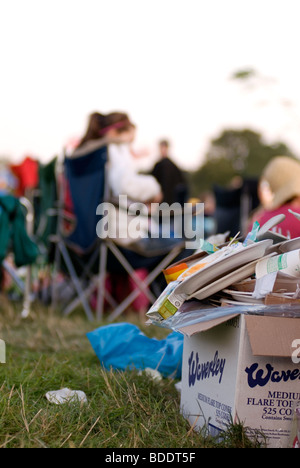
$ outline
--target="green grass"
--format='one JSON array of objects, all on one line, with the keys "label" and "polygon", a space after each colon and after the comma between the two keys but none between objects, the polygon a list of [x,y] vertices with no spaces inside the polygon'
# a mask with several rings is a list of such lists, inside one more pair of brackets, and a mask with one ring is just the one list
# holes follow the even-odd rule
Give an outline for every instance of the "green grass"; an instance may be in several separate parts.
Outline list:
[{"label": "green grass", "polygon": [[[203,433],[196,433],[186,420],[180,415],[180,399],[173,380],[154,381],[144,373],[140,374],[136,371],[105,371],[101,366],[86,336],[87,332],[96,329],[100,324],[87,322],[82,314],[75,314],[68,318],[63,317],[56,312],[36,304],[29,318],[21,320],[19,307],[11,305],[6,299],[1,297],[0,338],[6,342],[6,364],[0,364],[0,448],[82,448],[184,448],[225,447],[259,447],[258,439],[250,442],[242,425],[231,425],[220,443]],[[57,390],[64,387],[85,391],[89,404],[76,403],[63,405],[52,405],[44,396],[48,391]],[[126,320],[135,321],[148,336],[165,337],[166,331],[152,326],[146,327],[136,319],[126,317]]]}]

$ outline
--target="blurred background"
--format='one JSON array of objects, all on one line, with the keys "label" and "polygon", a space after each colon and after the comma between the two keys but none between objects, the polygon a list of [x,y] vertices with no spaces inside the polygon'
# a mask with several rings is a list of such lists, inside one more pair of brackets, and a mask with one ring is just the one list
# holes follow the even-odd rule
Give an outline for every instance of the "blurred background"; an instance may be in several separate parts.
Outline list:
[{"label": "blurred background", "polygon": [[72,146],[83,134],[89,114],[94,111],[105,112],[120,110],[128,113],[137,126],[135,149],[148,156],[137,160],[142,171],[152,167],[158,155],[157,142],[163,137],[171,141],[171,157],[188,175],[192,195],[203,200],[213,184],[239,184],[239,178],[257,178],[268,159],[277,154],[300,155],[300,103],[298,53],[299,37],[297,0],[254,0],[250,2],[213,0],[209,2],[201,0],[153,0],[149,2],[134,0],[42,0],[11,0],[1,1],[0,14],[0,155],[1,159],[18,162],[28,156],[46,163],[68,146]]}]

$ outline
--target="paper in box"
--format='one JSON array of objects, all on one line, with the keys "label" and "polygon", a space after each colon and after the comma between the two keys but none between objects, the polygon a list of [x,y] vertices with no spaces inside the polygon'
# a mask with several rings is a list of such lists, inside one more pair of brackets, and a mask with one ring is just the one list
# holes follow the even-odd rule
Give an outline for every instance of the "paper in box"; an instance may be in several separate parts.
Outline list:
[{"label": "paper in box", "polygon": [[[147,317],[154,317],[166,319],[176,314],[184,302],[193,298],[204,299],[216,292],[228,286],[234,281],[242,280],[254,274],[257,262],[261,260],[267,250],[272,244],[272,240],[265,240],[260,242],[255,243],[245,246],[240,243],[236,243],[226,246],[210,255],[203,253],[192,256],[184,263],[179,263],[172,265],[169,269],[164,272],[166,279],[172,277],[173,279],[167,286],[161,295],[147,313]],[[181,272],[180,276],[174,280],[178,272]]]},{"label": "paper in box", "polygon": [[292,361],[292,343],[300,337],[300,319],[246,315],[245,314],[221,318],[212,322],[206,321],[181,329],[185,333],[183,358],[181,404],[182,413],[196,429],[206,425],[212,434],[222,431],[231,420],[244,422],[245,427],[265,433],[268,447],[288,447],[295,404],[300,400],[300,365]]}]

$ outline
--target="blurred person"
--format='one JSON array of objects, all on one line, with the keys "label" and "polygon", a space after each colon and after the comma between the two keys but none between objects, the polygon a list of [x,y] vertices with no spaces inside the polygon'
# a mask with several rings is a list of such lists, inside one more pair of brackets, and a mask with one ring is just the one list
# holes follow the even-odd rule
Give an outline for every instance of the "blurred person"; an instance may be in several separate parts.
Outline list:
[{"label": "blurred person", "polygon": [[258,189],[258,193],[261,205],[252,216],[249,230],[251,230],[253,224],[256,220],[261,226],[267,221],[274,216],[281,214],[285,215],[285,220],[276,226],[273,231],[288,238],[293,238],[300,237],[300,223],[293,214],[289,213],[289,209],[300,214],[300,161],[287,156],[276,156],[267,165],[264,170],[259,181]]},{"label": "blurred person", "polygon": [[241,210],[242,188],[242,184],[237,181],[239,180],[234,177],[227,186],[219,185],[213,185],[213,191],[216,205],[215,208],[214,217],[216,225],[216,233],[220,234],[228,231],[233,238],[237,233],[241,231]]},{"label": "blurred person", "polygon": [[160,185],[153,176],[141,174],[137,172],[131,147],[135,137],[136,129],[135,125],[131,122],[127,114],[122,112],[113,112],[105,115],[96,112],[90,115],[88,126],[84,136],[71,156],[75,157],[79,156],[90,149],[95,145],[108,145],[109,173],[109,183],[114,197],[121,195],[127,195],[130,200],[145,203],[160,202],[162,198],[162,193]]},{"label": "blurred person", "polygon": [[163,195],[163,201],[171,205],[175,202],[179,202],[182,206],[187,201],[188,191],[187,183],[183,173],[173,161],[170,156],[170,144],[168,140],[161,140],[159,143],[159,159],[155,165],[151,173],[159,183],[162,189]]},{"label": "blurred person", "polygon": [[[121,195],[127,195],[131,201],[147,203],[158,202],[162,199],[161,189],[155,178],[151,176],[142,175],[138,174],[135,168],[134,159],[131,149],[131,145],[134,139],[136,130],[135,126],[130,120],[127,114],[122,112],[113,112],[105,115],[97,112],[90,114],[88,125],[85,133],[78,146],[70,157],[78,157],[84,155],[84,151],[89,152],[93,147],[107,145],[108,149],[108,160],[109,168],[108,172],[109,184],[113,197],[117,198]],[[115,264],[113,268],[116,272],[112,274],[111,286],[115,288],[115,294],[122,300],[126,289],[132,290],[136,288],[135,283],[126,275],[127,281],[118,277],[122,272],[118,272],[118,268]],[[141,314],[144,314],[149,306],[148,298],[144,294],[140,294],[131,306]],[[138,265],[135,271],[136,275],[143,281],[148,273],[139,260],[140,265]],[[129,237],[121,240],[125,249],[132,241]],[[148,219],[145,218],[143,229],[148,231]],[[128,252],[128,255],[132,261],[132,255]],[[122,208],[127,210],[127,206]],[[113,278],[115,274],[118,278]]]},{"label": "blurred person", "polygon": [[90,114],[86,131],[83,137],[80,139],[78,144],[75,150],[91,144],[91,142],[99,141],[101,137],[101,133],[103,129],[104,126],[105,128],[105,115],[102,114],[98,112],[93,112],[95,113]]},{"label": "blurred person", "polygon": [[124,195],[126,194],[132,201],[146,203],[159,203],[162,199],[162,193],[161,186],[153,176],[138,173],[134,160],[135,155],[132,151],[132,144],[134,140],[136,131],[136,126],[131,122],[127,114],[116,112],[106,115],[106,125],[100,133],[108,140],[108,144],[109,162],[110,166],[109,175],[110,186],[115,196]]},{"label": "blurred person", "polygon": [[[131,150],[131,146],[134,140],[136,131],[136,126],[130,120],[126,113],[118,112],[113,112],[101,117],[93,115],[92,123],[93,127],[92,131],[85,133],[91,135],[88,139],[85,135],[83,146],[94,144],[89,138],[95,139],[97,132],[100,137],[97,144],[106,144],[108,147],[108,152],[109,168],[108,172],[109,184],[114,198],[124,195],[128,196],[128,202],[138,202],[146,205],[150,214],[152,204],[160,204],[163,196],[160,184],[153,175],[140,174],[137,170]],[[139,245],[144,251],[156,251],[163,250],[183,241],[182,239],[168,238],[153,238],[149,237],[150,227],[148,219],[146,215],[144,218],[140,218],[139,229],[140,234]],[[125,247],[129,245],[133,242],[130,236],[126,237],[117,240]],[[73,152],[73,157],[78,154],[82,154],[81,150]],[[112,224],[112,232],[116,231]],[[159,225],[156,230],[159,231]],[[95,123],[98,128],[94,127]],[[134,243],[138,240],[135,238]],[[153,230],[153,223],[151,227]]]},{"label": "blurred person", "polygon": [[211,191],[207,191],[201,194],[200,195],[199,203],[200,202],[204,203],[204,238],[206,239],[216,234],[216,222],[215,217],[216,203],[214,195],[215,194]]},{"label": "blurred person", "polygon": [[[114,198],[124,195],[128,196],[129,202],[139,202],[149,206],[153,203],[160,203],[162,199],[162,193],[160,185],[153,175],[138,174],[131,149],[135,137],[136,127],[130,120],[126,113],[118,112],[113,112],[105,115],[98,113],[91,114],[86,132],[75,151],[71,154],[72,158],[80,157],[97,147],[107,145],[108,151],[108,176],[110,189]],[[182,239],[149,238],[149,221],[147,215],[143,218],[139,217],[139,226],[138,233],[141,237],[133,240],[129,235],[118,239],[118,244],[122,246],[130,263],[134,265],[136,273],[142,281],[148,275],[148,268],[152,270],[154,262],[159,263],[161,256],[147,258],[132,252],[127,248],[133,243],[137,245],[137,240],[141,250],[155,253],[159,250],[170,248],[182,242]],[[147,297],[141,294],[132,305],[143,315],[149,306]],[[114,219],[110,219],[110,229],[114,232],[120,232],[119,228],[115,230],[114,222],[123,224],[118,215]],[[123,287],[126,282],[121,283],[117,281],[114,286],[120,289],[120,283]],[[132,290],[134,286],[130,279],[127,285]],[[125,218],[128,206],[119,209],[125,208]]]}]

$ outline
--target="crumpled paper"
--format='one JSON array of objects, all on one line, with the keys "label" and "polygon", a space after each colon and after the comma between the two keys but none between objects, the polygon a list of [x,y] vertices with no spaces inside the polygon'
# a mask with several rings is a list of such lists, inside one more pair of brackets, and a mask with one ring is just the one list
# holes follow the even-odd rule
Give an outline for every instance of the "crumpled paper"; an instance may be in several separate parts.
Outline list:
[{"label": "crumpled paper", "polygon": [[154,369],[150,368],[145,368],[144,370],[139,372],[139,375],[142,375],[143,372],[149,377],[156,381],[160,381],[162,380],[162,376],[160,372]]},{"label": "crumpled paper", "polygon": [[63,389],[52,391],[47,392],[45,396],[49,402],[53,403],[58,405],[68,403],[74,403],[78,402],[83,403],[87,403],[87,398],[84,392],[80,391],[72,390],[68,388],[63,388]]}]

